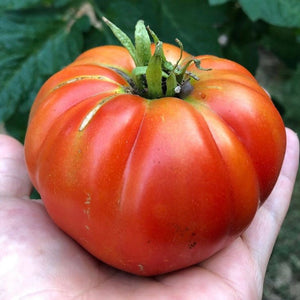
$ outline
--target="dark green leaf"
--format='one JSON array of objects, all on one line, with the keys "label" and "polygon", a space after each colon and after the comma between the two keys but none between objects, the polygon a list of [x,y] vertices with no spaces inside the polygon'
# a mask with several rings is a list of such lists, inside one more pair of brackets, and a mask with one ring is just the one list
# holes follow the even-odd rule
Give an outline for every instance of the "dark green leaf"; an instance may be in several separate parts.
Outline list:
[{"label": "dark green leaf", "polygon": [[[210,54],[221,55],[221,49],[218,40],[219,33],[217,29],[226,19],[225,9],[222,7],[210,7],[207,2],[195,0],[179,1],[168,0],[161,3],[162,13],[165,16],[161,19],[160,28],[161,32],[158,36],[164,37],[169,43],[173,43],[177,37],[183,44],[185,50],[195,55],[204,54]],[[185,18],[181,17],[186,10],[188,11],[189,17]]]},{"label": "dark green leaf", "polygon": [[179,0],[167,0],[163,1],[155,0],[151,1],[143,0],[138,1],[136,0],[117,0],[107,2],[96,0],[102,13],[113,22],[118,24],[118,27],[122,28],[129,36],[133,36],[134,27],[138,19],[143,19],[146,25],[150,25],[151,29],[157,34],[161,41],[175,44],[175,38],[179,38],[182,42],[185,50],[196,55],[199,54],[209,53],[219,55],[221,54],[220,46],[218,42],[218,32],[217,27],[227,20],[226,8],[222,6],[211,7],[206,1],[190,0],[183,1]]},{"label": "dark green leaf", "polygon": [[233,0],[208,0],[209,4],[212,5],[216,5],[223,4],[227,2],[231,1]]},{"label": "dark green leaf", "polygon": [[254,75],[257,67],[258,65],[258,51],[257,46],[255,43],[243,44],[238,43],[235,41],[230,44],[230,46],[226,49],[225,54],[226,52],[226,57],[232,60],[237,62],[242,65],[246,68]]},{"label": "dark green leaf", "polygon": [[73,0],[1,0],[0,5],[0,10],[9,10],[26,9],[40,6],[49,7],[51,6],[56,7],[60,7],[65,5],[69,3]]},{"label": "dark green leaf", "polygon": [[260,19],[274,25],[289,27],[300,27],[300,0],[238,0],[243,9],[253,22]]},{"label": "dark green leaf", "polygon": [[2,71],[0,74],[0,120],[7,120],[16,110],[17,106],[25,106],[24,110],[28,110],[36,93],[42,82],[55,72],[70,62],[80,53],[82,46],[82,41],[81,28],[69,12],[53,10],[49,11],[39,10],[23,11],[3,13],[0,18],[0,68]]},{"label": "dark green leaf", "polygon": [[240,8],[235,7],[234,9],[229,10],[229,21],[221,29],[223,33],[220,40],[223,47],[223,55],[228,58],[239,63],[245,67],[253,74],[255,74],[258,63],[258,49],[261,38],[265,33],[267,29],[266,28],[268,25],[263,22],[251,22],[251,21]]},{"label": "dark green leaf", "polygon": [[25,137],[26,130],[28,121],[28,110],[26,113],[22,113],[18,111],[16,111],[5,123],[5,128],[8,134],[9,134],[13,136],[19,140],[23,142]]},{"label": "dark green leaf", "polygon": [[39,5],[49,5],[49,1],[50,2],[52,1],[44,0],[2,0],[0,3],[0,9],[10,10],[15,9],[24,9],[32,7]]},{"label": "dark green leaf", "polygon": [[[110,1],[94,0],[97,4],[100,14],[102,14],[114,23],[118,25],[133,41],[134,39],[134,32],[135,26],[138,20],[141,19],[145,21],[145,25],[151,25],[151,27],[159,21],[160,15],[160,8],[156,0],[151,1],[143,0],[118,0]],[[106,42],[109,44],[120,44],[118,40],[114,37],[112,33],[107,31],[104,25],[104,31],[106,38]]]},{"label": "dark green leaf", "polygon": [[266,49],[272,52],[278,56],[287,66],[293,69],[297,69],[297,63],[300,62],[300,40],[298,36],[299,35],[298,30],[291,28],[286,28],[275,26],[270,26],[268,32],[262,38],[260,44]]}]

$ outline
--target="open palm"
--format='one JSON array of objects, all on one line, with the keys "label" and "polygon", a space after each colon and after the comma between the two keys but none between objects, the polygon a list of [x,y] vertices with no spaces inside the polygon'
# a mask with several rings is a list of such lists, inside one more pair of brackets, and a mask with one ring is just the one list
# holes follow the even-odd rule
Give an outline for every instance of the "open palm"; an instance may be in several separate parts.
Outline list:
[{"label": "open palm", "polygon": [[243,235],[230,245],[209,259],[195,266],[169,274],[148,278],[139,277],[119,271],[100,262],[90,255],[75,242],[56,227],[47,214],[41,200],[29,200],[29,195],[31,188],[24,161],[23,147],[16,140],[4,135],[0,135],[0,299],[153,299],[244,299],[260,299],[262,294],[264,276],[269,258],[282,223],[288,208],[298,167],[299,147],[298,140],[295,134],[287,128],[288,146],[284,163],[280,177],[271,195],[257,213],[250,227],[245,231]]}]

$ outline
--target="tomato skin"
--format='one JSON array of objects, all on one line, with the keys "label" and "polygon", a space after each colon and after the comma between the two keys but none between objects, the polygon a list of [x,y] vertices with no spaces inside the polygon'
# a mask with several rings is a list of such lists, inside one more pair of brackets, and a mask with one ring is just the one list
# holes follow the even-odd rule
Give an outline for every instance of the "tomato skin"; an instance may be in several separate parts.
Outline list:
[{"label": "tomato skin", "polygon": [[[124,48],[116,46],[103,46],[89,50],[81,55],[71,64],[51,77],[41,89],[33,105],[25,141],[25,156],[32,182],[40,194],[51,217],[58,226],[99,259],[122,270],[144,276],[158,275],[195,264],[209,257],[227,245],[244,231],[251,222],[258,208],[270,193],[278,177],[285,151],[285,128],[280,116],[266,93],[246,69],[234,62],[209,55],[199,56],[201,67],[213,69],[205,72],[190,65],[189,70],[199,77],[199,81],[191,80],[192,92],[183,99],[172,97],[150,100],[129,93],[130,86],[122,74],[129,75],[134,67],[132,59]],[[175,63],[179,56],[180,48],[164,43],[164,52],[168,60]],[[183,59],[189,57],[189,53],[183,52]]]}]

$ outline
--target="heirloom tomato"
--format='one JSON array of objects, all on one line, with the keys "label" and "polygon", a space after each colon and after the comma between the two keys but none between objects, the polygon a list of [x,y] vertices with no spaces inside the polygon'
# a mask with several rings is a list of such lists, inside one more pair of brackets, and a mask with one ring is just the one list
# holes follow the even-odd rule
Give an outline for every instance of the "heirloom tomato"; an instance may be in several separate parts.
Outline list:
[{"label": "heirloom tomato", "polygon": [[135,46],[117,27],[105,20],[124,46],[106,45],[87,50],[73,62],[51,77],[41,88],[32,107],[25,142],[25,152],[28,169],[33,183],[40,195],[50,216],[59,227],[98,259],[121,270],[144,276],[157,275],[193,265],[209,257],[227,245],[241,234],[251,222],[257,210],[269,195],[279,175],[285,151],[286,141],[283,121],[267,93],[244,67],[232,61],[210,55],[193,56],[184,51],[179,40],[177,46],[161,42],[151,30],[147,30],[142,21],[137,22],[135,34]]}]

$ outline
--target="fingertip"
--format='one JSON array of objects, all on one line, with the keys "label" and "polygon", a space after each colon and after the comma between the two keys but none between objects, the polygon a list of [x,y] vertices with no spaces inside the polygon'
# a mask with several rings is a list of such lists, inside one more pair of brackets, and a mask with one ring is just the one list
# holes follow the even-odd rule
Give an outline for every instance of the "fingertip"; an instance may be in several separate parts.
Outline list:
[{"label": "fingertip", "polygon": [[4,134],[0,134],[0,196],[5,197],[17,196],[24,197],[28,197],[31,191],[31,185],[27,170],[25,163],[24,154],[24,149],[22,144],[14,138]]},{"label": "fingertip", "polygon": [[19,141],[12,137],[8,135],[2,134],[0,134],[0,158],[5,157],[17,157],[22,159],[24,157],[23,150],[23,146]]},{"label": "fingertip", "polygon": [[281,172],[281,174],[287,177],[292,181],[290,182],[294,182],[295,178],[296,177],[299,165],[299,140],[298,136],[296,132],[289,128],[286,128],[287,143],[285,156]]},{"label": "fingertip", "polygon": [[287,142],[287,148],[293,150],[294,155],[299,156],[299,138],[297,132],[289,128],[286,128]]}]

